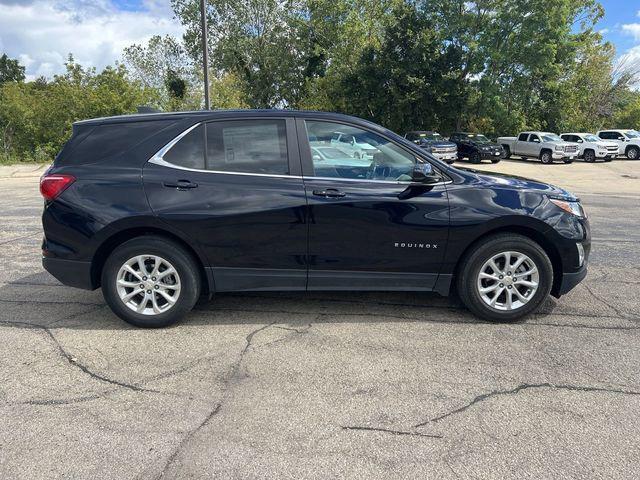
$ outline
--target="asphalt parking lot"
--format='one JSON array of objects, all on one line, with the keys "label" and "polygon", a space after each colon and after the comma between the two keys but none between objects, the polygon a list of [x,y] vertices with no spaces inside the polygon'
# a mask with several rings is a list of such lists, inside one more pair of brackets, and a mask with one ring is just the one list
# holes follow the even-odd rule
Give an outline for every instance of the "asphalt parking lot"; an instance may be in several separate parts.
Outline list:
[{"label": "asphalt parking lot", "polygon": [[608,163],[541,166],[538,162],[505,161],[478,167],[551,181],[579,194],[591,219],[594,240],[589,277],[561,300],[549,299],[542,312],[519,323],[504,325],[479,322],[452,300],[422,293],[226,294],[201,305],[178,327],[150,331],[131,328],[109,312],[99,291],[89,292],[64,287],[42,270],[40,260],[40,204],[37,167],[0,167],[0,329],[3,347],[0,351],[0,478],[319,478],[637,478],[640,443],[640,162],[620,160]]}]

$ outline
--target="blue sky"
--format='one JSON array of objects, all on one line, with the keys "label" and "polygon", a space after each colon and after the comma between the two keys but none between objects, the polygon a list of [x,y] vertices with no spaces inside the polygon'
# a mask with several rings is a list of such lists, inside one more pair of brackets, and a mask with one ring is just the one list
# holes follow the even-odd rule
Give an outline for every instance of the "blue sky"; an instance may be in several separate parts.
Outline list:
[{"label": "blue sky", "polygon": [[605,9],[605,17],[597,24],[597,28],[602,31],[604,38],[614,44],[619,55],[623,54],[634,48],[640,47],[640,0],[601,0],[600,2]]},{"label": "blue sky", "polygon": [[[95,66],[99,69],[120,59],[122,50],[133,43],[145,43],[153,34],[182,36],[183,28],[173,17],[170,0],[0,0],[0,53],[5,52],[26,66],[29,80],[42,75],[49,77],[64,70],[64,63],[69,52],[73,53],[77,61],[86,66]],[[605,9],[605,16],[597,25],[605,39],[613,43],[619,56],[625,54],[640,66],[640,0],[600,0]]]}]

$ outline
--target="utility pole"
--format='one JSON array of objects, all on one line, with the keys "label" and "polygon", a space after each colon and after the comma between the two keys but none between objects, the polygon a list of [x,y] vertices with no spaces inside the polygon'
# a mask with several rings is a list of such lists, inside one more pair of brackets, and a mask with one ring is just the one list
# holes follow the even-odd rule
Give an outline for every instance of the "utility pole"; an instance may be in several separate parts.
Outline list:
[{"label": "utility pole", "polygon": [[202,40],[203,62],[204,83],[205,105],[205,109],[210,110],[209,84],[208,69],[208,52],[207,31],[206,8],[206,0],[200,0],[201,20]]}]

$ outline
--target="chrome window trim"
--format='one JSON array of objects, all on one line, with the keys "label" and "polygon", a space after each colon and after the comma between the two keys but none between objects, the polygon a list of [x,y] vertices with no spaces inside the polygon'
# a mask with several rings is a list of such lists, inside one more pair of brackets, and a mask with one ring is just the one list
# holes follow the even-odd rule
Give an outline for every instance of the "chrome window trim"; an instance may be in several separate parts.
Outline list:
[{"label": "chrome window trim", "polygon": [[306,176],[303,177],[304,180],[330,180],[335,181],[356,182],[379,183],[383,183],[401,185],[416,185],[433,186],[444,185],[452,183],[452,180],[448,180],[444,181],[427,184],[422,184],[417,182],[407,181],[385,180],[363,179],[342,178],[336,177],[307,176]]},{"label": "chrome window trim", "polygon": [[[241,172],[224,171],[189,168],[173,164],[164,160],[164,156],[172,147],[193,130],[205,123],[204,121],[195,124],[188,128],[170,141],[151,157],[147,162],[157,165],[178,170],[205,173],[261,177],[282,178],[287,178],[309,180],[321,180],[336,181],[355,182],[380,183],[402,185],[407,185],[416,184],[415,182],[407,181],[383,180],[343,178],[314,176],[303,176],[287,174],[268,174]],[[431,184],[424,184],[430,186],[436,186],[450,184],[451,180],[439,182]]]}]

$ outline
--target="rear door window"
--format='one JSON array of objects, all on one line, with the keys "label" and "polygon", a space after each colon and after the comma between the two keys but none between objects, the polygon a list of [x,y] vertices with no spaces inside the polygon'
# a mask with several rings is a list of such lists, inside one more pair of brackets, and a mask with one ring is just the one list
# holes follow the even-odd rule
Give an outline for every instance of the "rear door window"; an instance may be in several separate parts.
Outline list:
[{"label": "rear door window", "polygon": [[285,175],[289,173],[286,137],[286,125],[284,120],[243,120],[217,121],[199,125],[181,138],[163,157],[166,162],[185,168],[223,172],[236,173],[270,174]]},{"label": "rear door window", "polygon": [[216,171],[245,173],[285,175],[289,173],[286,135],[286,127],[285,120],[272,119],[248,120],[220,121],[207,123],[206,146],[206,169]]}]

